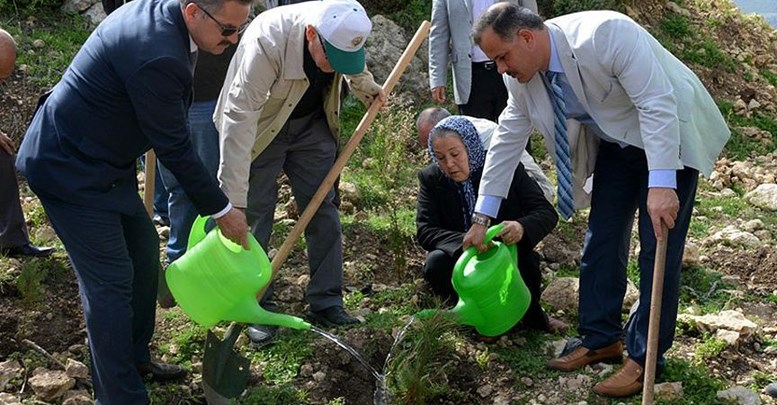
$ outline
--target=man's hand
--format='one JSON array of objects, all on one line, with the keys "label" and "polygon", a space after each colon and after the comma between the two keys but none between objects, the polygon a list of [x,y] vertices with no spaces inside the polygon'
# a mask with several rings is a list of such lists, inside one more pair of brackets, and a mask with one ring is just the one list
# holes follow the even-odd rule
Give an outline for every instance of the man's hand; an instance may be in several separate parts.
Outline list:
[{"label": "man's hand", "polygon": [[519,222],[515,221],[503,221],[504,227],[501,232],[497,235],[508,245],[512,245],[517,243],[521,241],[524,235],[524,228]]},{"label": "man's hand", "polygon": [[8,154],[12,156],[15,150],[15,144],[13,140],[4,133],[5,132],[0,131],[0,148],[2,148]]},{"label": "man's hand", "polygon": [[438,86],[440,87],[436,87],[431,90],[432,94],[432,98],[434,102],[439,103],[444,103],[446,99],[445,92],[445,87],[443,86]]},{"label": "man's hand", "polygon": [[477,224],[472,224],[472,225],[468,232],[464,236],[462,248],[465,250],[471,246],[475,246],[478,252],[483,252],[488,249],[488,245],[482,243],[484,239],[487,228],[483,225]]},{"label": "man's hand", "polygon": [[248,233],[248,226],[245,214],[243,210],[238,208],[232,208],[223,216],[217,219],[216,222],[221,232],[226,238],[235,243],[242,246],[246,250],[250,250],[247,237]]},{"label": "man's hand", "polygon": [[647,210],[652,222],[656,239],[661,241],[665,236],[661,225],[661,221],[670,229],[674,228],[680,205],[678,197],[674,189],[668,188],[650,188],[648,192],[647,205]]}]

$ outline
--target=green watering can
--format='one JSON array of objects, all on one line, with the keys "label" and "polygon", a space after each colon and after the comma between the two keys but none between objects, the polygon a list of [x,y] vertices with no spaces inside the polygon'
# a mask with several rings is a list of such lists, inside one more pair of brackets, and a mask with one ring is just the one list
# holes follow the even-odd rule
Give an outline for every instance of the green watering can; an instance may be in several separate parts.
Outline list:
[{"label": "green watering can", "polygon": [[[505,333],[517,324],[525,314],[530,304],[531,294],[521,276],[517,266],[517,250],[515,245],[509,246],[500,242],[493,242],[493,246],[485,252],[479,254],[474,246],[469,248],[460,256],[453,269],[452,284],[459,296],[459,300],[456,306],[448,312],[457,323],[473,326],[483,336],[497,336]],[[488,229],[483,243],[487,245],[505,227],[502,223]],[[428,317],[437,311],[427,310],[419,313],[419,317]]]},{"label": "green watering can", "polygon": [[209,328],[221,321],[230,321],[253,324],[276,325],[296,329],[310,329],[311,325],[300,318],[266,311],[257,304],[256,294],[270,281],[272,274],[270,261],[261,247],[251,233],[247,234],[251,250],[246,250],[224,237],[218,228],[206,233],[205,225],[208,218],[198,216],[191,229],[186,253],[166,269],[165,276],[170,290],[182,310],[197,323],[204,327]]}]

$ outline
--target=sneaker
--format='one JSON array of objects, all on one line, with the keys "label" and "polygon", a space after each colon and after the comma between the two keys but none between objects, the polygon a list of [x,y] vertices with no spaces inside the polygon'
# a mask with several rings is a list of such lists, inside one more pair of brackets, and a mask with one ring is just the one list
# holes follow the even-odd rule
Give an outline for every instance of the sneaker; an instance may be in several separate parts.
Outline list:
[{"label": "sneaker", "polygon": [[260,348],[268,345],[274,341],[278,333],[278,327],[274,325],[251,325],[246,329],[246,333],[250,340],[254,348]]},{"label": "sneaker", "polygon": [[346,313],[342,306],[334,306],[318,311],[310,311],[306,312],[306,317],[310,322],[320,326],[329,328],[360,323],[360,321]]}]

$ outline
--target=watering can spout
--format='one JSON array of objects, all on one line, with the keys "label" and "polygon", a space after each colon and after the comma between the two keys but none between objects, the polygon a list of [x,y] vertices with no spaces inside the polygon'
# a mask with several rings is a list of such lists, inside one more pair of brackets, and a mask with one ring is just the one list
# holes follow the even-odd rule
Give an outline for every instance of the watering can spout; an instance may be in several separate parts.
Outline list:
[{"label": "watering can spout", "polygon": [[267,311],[258,305],[254,304],[253,310],[250,319],[243,320],[245,323],[265,325],[272,325],[300,330],[308,330],[311,328],[311,324],[300,318],[294,316]]}]

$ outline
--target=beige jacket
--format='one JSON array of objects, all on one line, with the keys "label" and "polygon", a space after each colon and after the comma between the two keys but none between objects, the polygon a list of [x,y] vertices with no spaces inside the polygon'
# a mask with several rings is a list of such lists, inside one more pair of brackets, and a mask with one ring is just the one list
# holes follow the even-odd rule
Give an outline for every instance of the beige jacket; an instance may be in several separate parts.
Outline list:
[{"label": "beige jacket", "polygon": [[[284,125],[309,86],[303,67],[304,34],[308,16],[316,14],[310,11],[311,3],[307,2],[264,11],[254,20],[244,34],[232,60],[214,114],[214,122],[220,134],[220,164],[218,174],[221,187],[235,207],[246,207],[251,162],[268,146]],[[353,93],[367,105],[381,89],[365,66],[365,70],[357,75],[345,76],[336,73],[333,82],[322,101],[330,129],[335,139],[339,139],[339,117],[341,84],[344,77]]]}]

